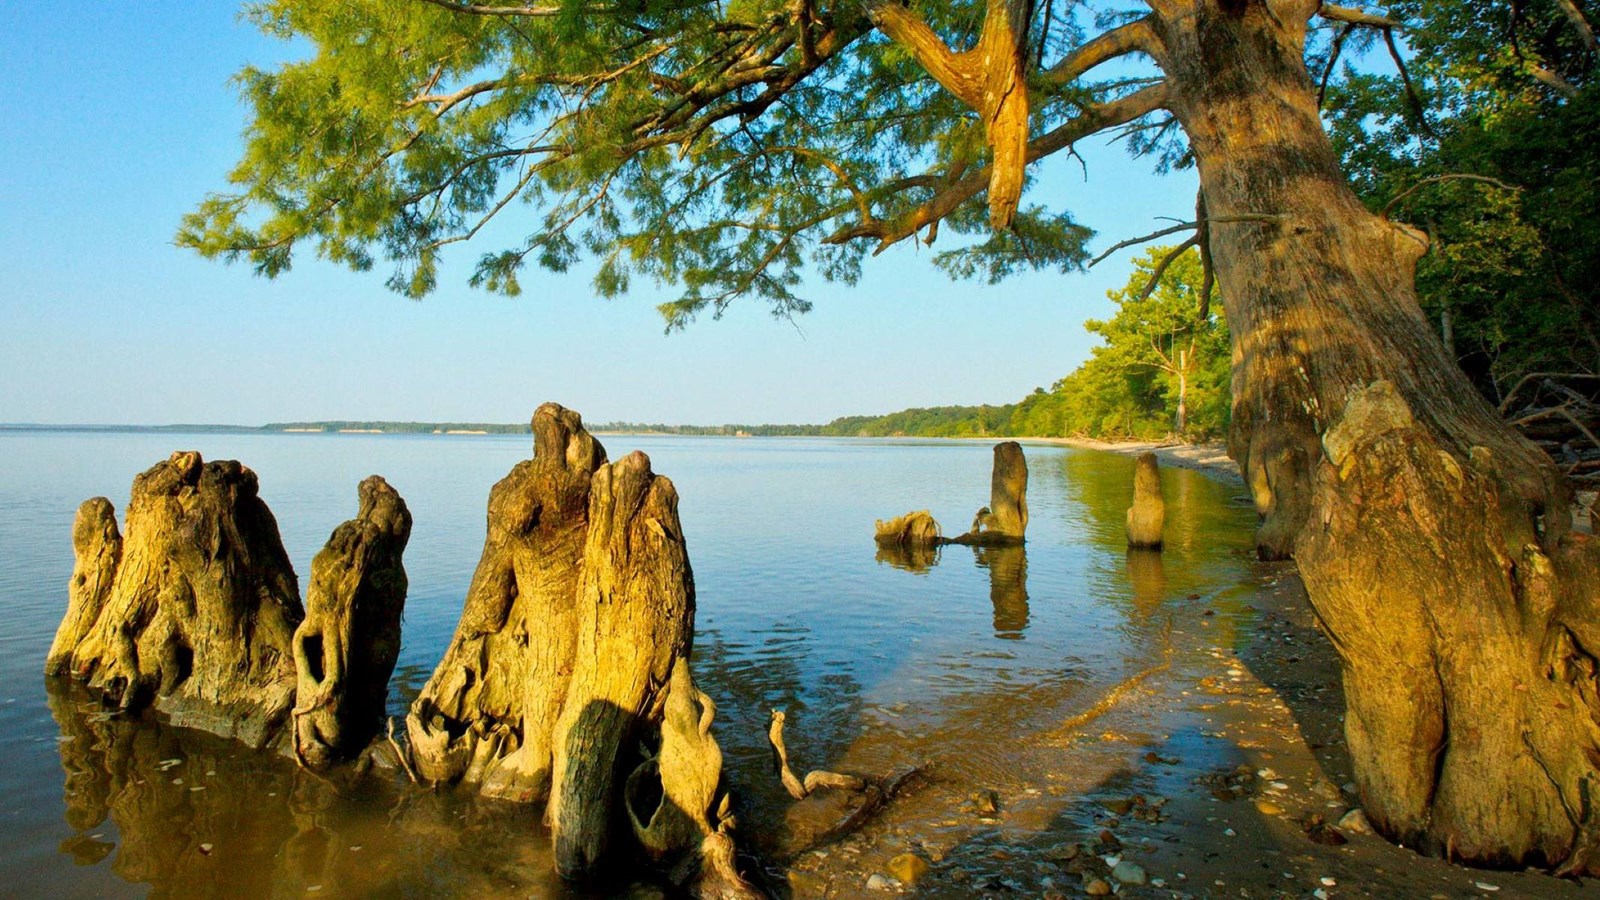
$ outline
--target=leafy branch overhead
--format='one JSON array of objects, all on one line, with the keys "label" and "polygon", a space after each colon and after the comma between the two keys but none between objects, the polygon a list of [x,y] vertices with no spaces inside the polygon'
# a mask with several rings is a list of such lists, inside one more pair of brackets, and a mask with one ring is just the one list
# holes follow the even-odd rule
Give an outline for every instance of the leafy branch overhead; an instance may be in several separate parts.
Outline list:
[{"label": "leafy branch overhead", "polygon": [[[1061,206],[1024,203],[1030,164],[1105,132],[1182,165],[1187,155],[1166,111],[1171,88],[1151,60],[1156,37],[1150,18],[1081,0],[994,0],[905,4],[892,0],[557,0],[264,0],[248,7],[248,17],[270,35],[307,42],[310,57],[271,70],[245,68],[235,82],[253,112],[243,157],[230,175],[231,191],[211,195],[184,219],[176,240],[208,257],[247,262],[262,276],[280,275],[303,249],[358,270],[391,264],[390,287],[413,298],[433,291],[446,247],[467,241],[486,244],[469,280],[475,286],[515,296],[527,264],[563,272],[585,256],[595,259],[595,288],[611,297],[642,276],[682,291],[661,309],[672,327],[752,294],[786,317],[810,307],[796,292],[805,271],[853,284],[864,258],[915,236],[932,245],[942,229],[958,236],[936,260],[953,275],[999,278],[1019,268],[1073,269],[1084,264],[1089,233]],[[1343,26],[1392,27],[1384,16],[1315,2],[1281,4]]]},{"label": "leafy branch overhead", "polygon": [[762,297],[782,316],[808,308],[795,292],[803,270],[851,283],[864,256],[917,235],[931,244],[941,229],[972,237],[939,259],[952,273],[1000,277],[1019,266],[1069,269],[1082,263],[1089,234],[1065,213],[1021,204],[1028,163],[1158,110],[1165,90],[1155,77],[1087,77],[1101,63],[1141,51],[1144,29],[1138,19],[1085,40],[1093,11],[1077,2],[902,5],[888,1],[781,0],[513,3],[442,0],[269,0],[249,7],[249,17],[270,35],[307,40],[311,56],[273,70],[246,68],[235,83],[253,111],[244,156],[230,175],[232,190],[207,197],[182,223],[177,242],[209,257],[248,262],[263,276],[285,272],[300,249],[359,270],[392,263],[391,288],[417,298],[434,289],[444,248],[475,239],[497,247],[481,256],[470,281],[493,291],[515,295],[526,264],[563,271],[587,253],[597,259],[596,288],[613,296],[640,276],[681,287],[682,296],[662,309],[674,326],[747,294]]}]

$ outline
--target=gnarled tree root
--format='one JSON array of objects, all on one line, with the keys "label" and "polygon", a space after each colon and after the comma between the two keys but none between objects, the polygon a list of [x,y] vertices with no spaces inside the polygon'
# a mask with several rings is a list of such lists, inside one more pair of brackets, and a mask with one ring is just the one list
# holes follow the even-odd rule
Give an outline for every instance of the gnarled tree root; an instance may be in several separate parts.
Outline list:
[{"label": "gnarled tree root", "polygon": [[801,780],[790,767],[784,733],[786,714],[781,710],[773,709],[768,735],[773,750],[775,767],[786,791],[797,800],[804,800],[824,787],[861,794],[861,800],[835,823],[816,833],[805,847],[795,848],[796,853],[835,841],[860,829],[886,806],[889,802],[926,776],[927,766],[906,767],[882,777],[859,776],[813,769]]}]

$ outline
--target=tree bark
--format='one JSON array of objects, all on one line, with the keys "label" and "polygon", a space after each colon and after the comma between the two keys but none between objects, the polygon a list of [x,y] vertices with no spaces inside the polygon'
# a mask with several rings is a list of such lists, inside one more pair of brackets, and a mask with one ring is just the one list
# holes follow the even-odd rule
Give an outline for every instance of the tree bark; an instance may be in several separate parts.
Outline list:
[{"label": "tree bark", "polygon": [[256,474],[233,460],[204,463],[197,452],[178,452],[135,478],[128,509],[125,538],[119,543],[111,503],[100,497],[83,504],[74,527],[76,562],[68,614],[50,654],[49,671],[74,676],[125,709],[155,708],[174,724],[205,730],[261,747],[281,735],[296,693],[292,636],[303,615],[295,573],[282,546],[274,517],[259,497]]},{"label": "tree bark", "polygon": [[306,617],[294,634],[297,680],[293,743],[296,759],[318,771],[359,754],[378,733],[384,720],[388,684],[401,647],[401,622],[408,583],[402,560],[413,520],[401,496],[376,474],[360,483],[358,515],[335,529],[323,549],[314,557],[306,601]]},{"label": "tree bark", "polygon": [[1319,120],[1314,90],[1303,63],[1306,20],[1318,7],[1312,2],[1189,0],[1153,5],[1158,59],[1172,87],[1171,108],[1189,136],[1212,224],[1210,247],[1234,338],[1234,402],[1230,446],[1264,519],[1257,539],[1263,556],[1296,555],[1314,608],[1341,657],[1348,710],[1346,727],[1364,805],[1373,824],[1387,836],[1431,852],[1479,864],[1556,866],[1570,872],[1595,872],[1600,749],[1600,595],[1594,541],[1569,532],[1569,490],[1547,457],[1510,430],[1478,395],[1445,351],[1416,302],[1412,273],[1427,244],[1419,233],[1369,213],[1349,190]]}]

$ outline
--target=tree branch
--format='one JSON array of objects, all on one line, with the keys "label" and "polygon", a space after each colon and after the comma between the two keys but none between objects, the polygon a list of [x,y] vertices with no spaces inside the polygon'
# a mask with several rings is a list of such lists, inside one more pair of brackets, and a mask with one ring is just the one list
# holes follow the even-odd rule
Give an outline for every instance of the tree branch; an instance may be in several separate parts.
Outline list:
[{"label": "tree branch", "polygon": [[1511,192],[1521,192],[1521,188],[1492,177],[1465,173],[1448,173],[1429,177],[1422,179],[1390,200],[1379,214],[1387,219],[1392,210],[1404,200],[1423,188],[1432,184],[1456,180],[1469,181],[1487,184]]},{"label": "tree branch", "polygon": [[1330,21],[1381,28],[1395,28],[1402,27],[1402,23],[1393,19],[1356,8],[1341,6],[1324,2],[1317,11],[1318,15]]},{"label": "tree branch", "polygon": [[1197,229],[1197,233],[1175,247],[1164,256],[1156,266],[1138,298],[1141,301],[1148,299],[1157,288],[1162,277],[1173,262],[1190,249],[1198,245],[1200,237]]},{"label": "tree branch", "polygon": [[[494,17],[507,17],[538,18],[553,17],[562,13],[561,6],[498,6],[469,3],[458,3],[451,0],[419,0],[422,2],[437,6],[455,13]],[[594,12],[602,11],[597,8]]]},{"label": "tree branch", "polygon": [[1563,12],[1578,32],[1585,45],[1594,53],[1600,54],[1600,43],[1597,39],[1593,29],[1582,12],[1572,0],[1555,0],[1556,4]]},{"label": "tree branch", "polygon": [[[959,179],[945,183],[934,196],[916,208],[890,222],[869,222],[842,229],[824,239],[824,243],[837,244],[860,238],[877,238],[879,243],[874,256],[923,228],[946,217],[963,203],[981,192],[990,181],[990,166],[969,172]],[[1081,114],[1028,143],[1024,160],[1029,163],[1071,146],[1074,142],[1097,132],[1123,124],[1163,107],[1169,98],[1166,84],[1160,83],[1117,99],[1088,107]]]},{"label": "tree branch", "polygon": [[1130,53],[1141,52],[1152,55],[1158,40],[1148,18],[1141,18],[1103,33],[1069,53],[1039,76],[1042,81],[1056,86],[1068,83],[1104,62]]}]

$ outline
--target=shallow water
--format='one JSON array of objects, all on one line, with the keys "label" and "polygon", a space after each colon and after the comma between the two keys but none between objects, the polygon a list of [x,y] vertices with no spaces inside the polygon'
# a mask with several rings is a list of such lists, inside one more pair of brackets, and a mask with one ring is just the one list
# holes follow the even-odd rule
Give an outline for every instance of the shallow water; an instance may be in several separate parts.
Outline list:
[{"label": "shallow water", "polygon": [[[796,767],[885,772],[897,765],[930,762],[943,780],[999,786],[1035,776],[1021,755],[1090,753],[1051,731],[1101,700],[1111,686],[1160,662],[1166,649],[1166,610],[1173,597],[1218,596],[1248,577],[1251,513],[1229,501],[1238,490],[1184,469],[1163,472],[1169,524],[1166,554],[1129,556],[1121,534],[1133,463],[1126,456],[1028,445],[1030,537],[1025,551],[947,547],[932,560],[879,559],[872,541],[872,520],[926,507],[954,534],[988,501],[990,445],[978,442],[694,438],[602,435],[612,459],[639,448],[675,483],[697,585],[696,678],[718,706],[717,729],[748,844],[776,847],[791,804],[770,770],[765,733],[770,708],[786,709]],[[97,494],[123,507],[133,475],[178,449],[198,449],[207,458],[238,458],[255,470],[304,585],[311,557],[337,524],[354,514],[357,481],[376,471],[403,493],[416,519],[405,562],[410,578],[404,645],[390,693],[390,711],[401,715],[450,639],[482,543],[487,489],[531,449],[529,436],[49,433],[0,433],[0,755],[1,892],[70,896],[227,894],[231,896],[561,894],[533,812],[454,794],[426,795],[377,779],[352,787],[322,782],[275,758],[192,733],[108,716],[89,697],[57,686],[48,693],[39,669],[61,612],[71,567],[70,526],[78,502]]]}]

